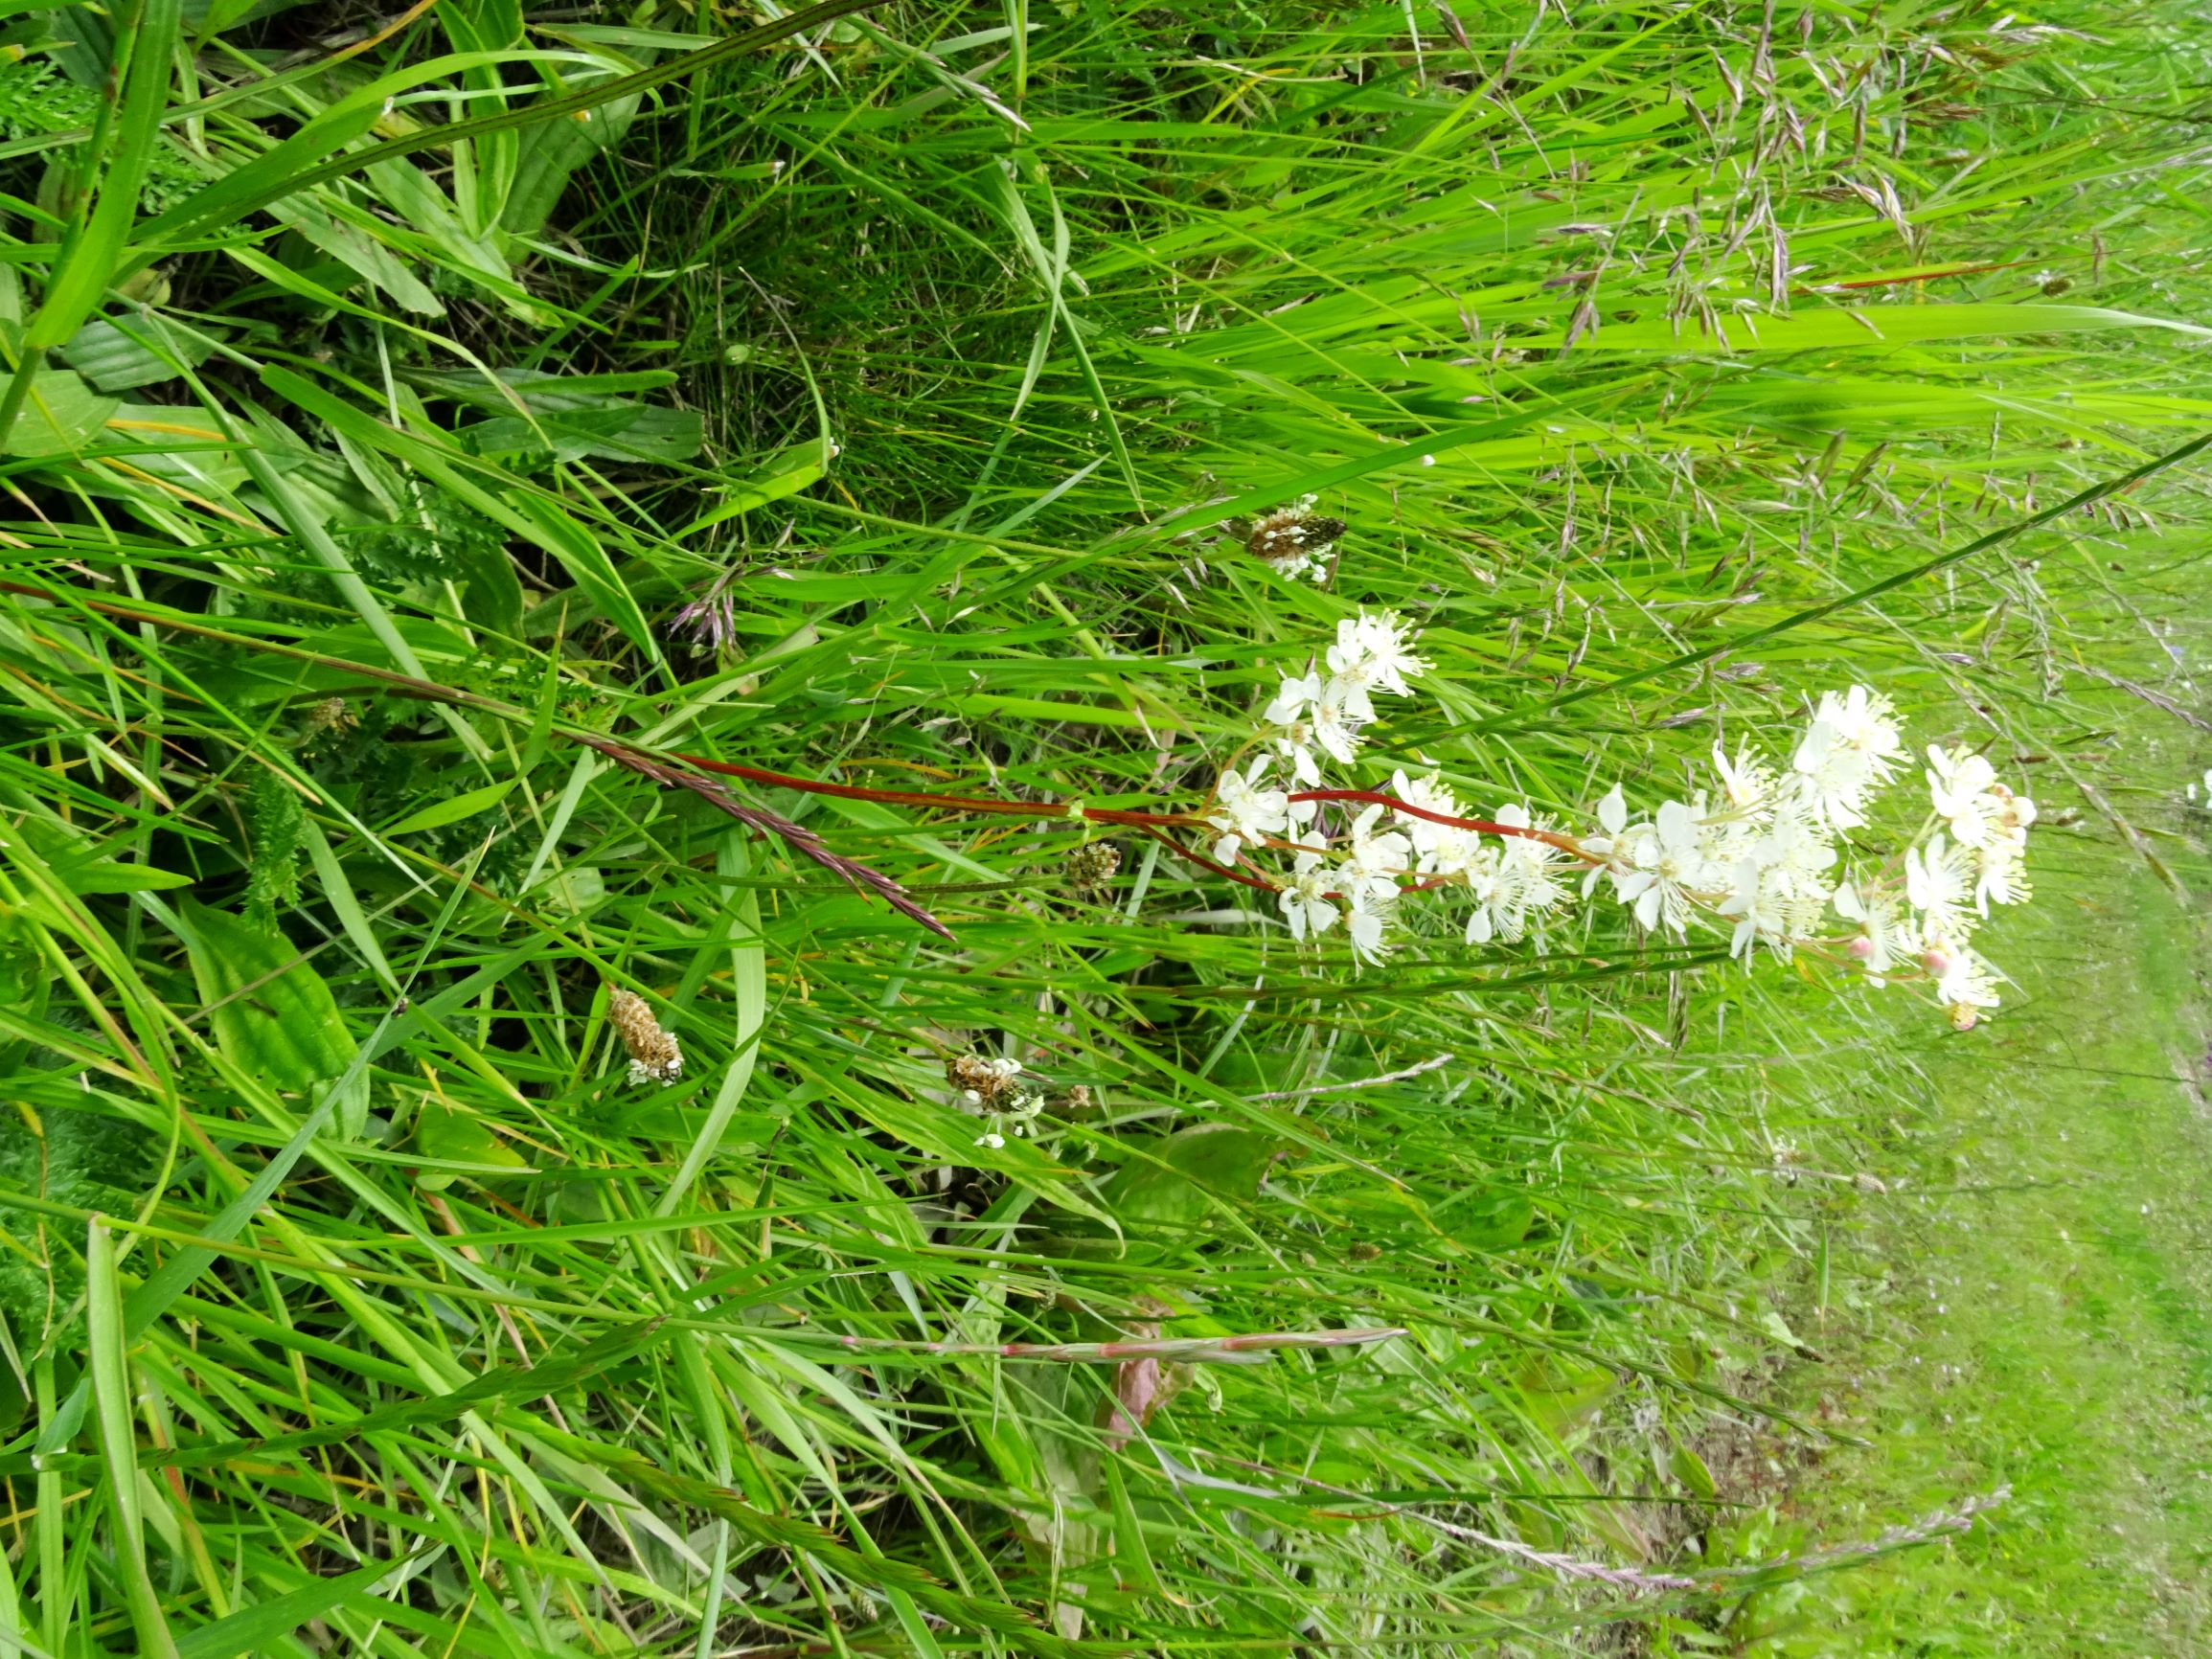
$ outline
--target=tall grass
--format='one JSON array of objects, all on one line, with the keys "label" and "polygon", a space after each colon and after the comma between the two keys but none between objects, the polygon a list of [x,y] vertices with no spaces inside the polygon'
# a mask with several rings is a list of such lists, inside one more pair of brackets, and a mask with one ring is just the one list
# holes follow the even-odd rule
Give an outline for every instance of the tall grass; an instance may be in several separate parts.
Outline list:
[{"label": "tall grass", "polygon": [[[2138,533],[2197,511],[2175,455],[2197,439],[2198,44],[2179,8],[2007,20],[1987,8],[1106,6],[544,9],[459,0],[398,15],[148,1],[26,13],[0,76],[6,200],[4,952],[6,1375],[14,1384],[0,1638],[34,1654],[1577,1650],[1624,1619],[1684,1645],[1779,1566],[1690,1555],[1697,1589],[1662,1583],[1728,1499],[1699,1452],[1797,1338],[1763,1300],[1816,1236],[1776,1156],[1820,1131],[1821,1079],[1887,1050],[1892,1014],[1816,980],[1599,927],[1518,949],[1423,940],[1380,969],[1291,944],[1260,903],[1134,836],[1106,883],[1072,882],[1073,822],[1003,825],[747,784],[748,824],[622,760],[674,750],[817,780],[1121,807],[1199,796],[1267,676],[1362,604],[1418,620],[1442,690],[1377,733],[1376,755],[1558,813],[1793,719],[1808,690],[1857,678],[1896,696],[1921,738],[1994,739],[2096,833],[2135,834],[2097,765],[2104,701],[2158,620]],[[1311,492],[1349,526],[1328,582],[1282,583],[1220,527]],[[986,1149],[944,1080],[962,1054],[1015,1057],[1050,1087],[1038,1135]],[[681,1042],[681,1082],[633,1087],[608,1012],[622,989]],[[2135,642],[2077,656],[2073,618],[2091,601]],[[952,938],[887,908],[853,863],[895,884]],[[2143,483],[2042,523],[2045,509],[2138,469]]]}]

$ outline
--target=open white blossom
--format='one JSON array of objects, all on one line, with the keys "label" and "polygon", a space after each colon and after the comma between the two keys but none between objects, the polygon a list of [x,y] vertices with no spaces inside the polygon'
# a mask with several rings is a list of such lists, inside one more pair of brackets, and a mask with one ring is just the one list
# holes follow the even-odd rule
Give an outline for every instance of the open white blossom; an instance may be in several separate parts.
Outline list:
[{"label": "open white blossom", "polygon": [[1401,696],[1412,694],[1405,676],[1425,672],[1427,665],[1411,652],[1411,635],[1393,615],[1362,613],[1358,617],[1339,622],[1336,642],[1327,652],[1326,661],[1333,679],[1349,693],[1377,689]]},{"label": "open white blossom", "polygon": [[1740,748],[1737,759],[1732,763],[1718,744],[1713,751],[1715,773],[1721,787],[1718,799],[1726,811],[1740,818],[1751,818],[1769,807],[1776,791],[1776,778],[1767,760],[1745,745]]},{"label": "open white blossom", "polygon": [[1946,820],[1950,838],[1969,847],[1981,845],[1991,832],[1987,814],[1988,793],[1996,781],[1995,769],[1983,756],[1966,751],[1953,752],[1932,744],[1927,751],[1929,766],[1927,773],[1934,813]]},{"label": "open white blossom", "polygon": [[1313,748],[1317,739],[1308,712],[1320,701],[1324,685],[1316,673],[1300,676],[1284,676],[1277,696],[1268,704],[1262,716],[1270,730],[1267,741],[1276,754],[1289,765],[1293,777],[1301,787],[1317,787],[1322,778]]},{"label": "open white blossom", "polygon": [[1799,799],[1826,824],[1836,829],[1854,828],[1864,824],[1863,804],[1875,779],[1867,753],[1849,742],[1841,731],[1830,721],[1816,718],[1801,740],[1790,761]]},{"label": "open white blossom", "polygon": [[1916,934],[1894,896],[1876,888],[1862,891],[1848,881],[1837,887],[1831,902],[1839,915],[1859,924],[1857,934],[1846,946],[1847,952],[1872,976],[1884,976],[1914,948]]},{"label": "open white blossom", "polygon": [[1631,905],[1638,923],[1648,929],[1662,924],[1678,935],[1685,932],[1696,894],[1714,885],[1714,871],[1702,849],[1702,828],[1690,806],[1671,800],[1661,806],[1652,824],[1627,839],[1625,862],[1617,850],[1612,872],[1617,898]]},{"label": "open white blossom", "polygon": [[1267,838],[1285,833],[1289,827],[1289,804],[1283,790],[1257,787],[1266,769],[1266,757],[1257,757],[1242,775],[1232,770],[1221,774],[1216,788],[1216,811],[1208,815],[1208,822],[1224,832],[1214,844],[1212,854],[1221,864],[1234,865],[1244,847],[1264,844]]},{"label": "open white blossom", "polygon": [[1969,912],[1976,880],[1973,850],[1949,843],[1940,831],[1924,847],[1908,851],[1905,862],[1907,902],[1921,914],[1931,931],[1943,937],[1963,939],[1973,926]]},{"label": "open white blossom", "polygon": [[[1540,930],[1577,896],[1567,877],[1581,873],[1580,899],[1592,903],[1606,888],[1641,927],[1685,937],[1700,925],[1724,931],[1735,958],[1810,951],[1878,985],[1894,980],[1925,988],[1962,1028],[1995,1005],[1998,975],[1968,943],[1991,909],[2026,898],[2025,852],[2036,804],[2007,787],[1983,757],[1932,747],[1927,780],[1940,829],[1880,868],[1837,870],[1845,841],[1863,852],[1859,830],[1906,755],[1889,699],[1862,685],[1821,693],[1807,723],[1781,750],[1783,764],[1751,741],[1712,751],[1710,772],[1644,816],[1620,784],[1606,788],[1579,835],[1548,829],[1526,801],[1510,801],[1477,819],[1439,776],[1394,771],[1385,789],[1355,782],[1325,787],[1326,763],[1355,764],[1379,697],[1413,695],[1412,680],[1428,670],[1397,617],[1364,612],[1340,623],[1318,666],[1283,677],[1258,733],[1259,759],[1221,777],[1204,821],[1219,833],[1214,856],[1266,875],[1294,940],[1308,943],[1342,929],[1358,963],[1382,961],[1404,910],[1419,902],[1465,903],[1468,943],[1513,943]],[[1271,787],[1266,768],[1281,761],[1295,784]],[[1307,790],[1334,796],[1330,805],[1288,798]],[[1346,822],[1335,802],[1358,802]]]},{"label": "open white blossom", "polygon": [[1936,997],[1955,1030],[1968,1031],[1977,1023],[1982,1010],[1997,1008],[1999,1001],[1995,971],[1971,950],[1960,949],[1936,983]]},{"label": "open white blossom", "polygon": [[[1454,793],[1434,775],[1425,778],[1412,778],[1402,768],[1392,774],[1391,791],[1400,802],[1448,817],[1463,816]],[[1400,811],[1395,815],[1416,852],[1425,859],[1435,854],[1448,839],[1465,832],[1409,812]]]},{"label": "open white blossom", "polygon": [[1729,891],[1717,907],[1720,914],[1735,920],[1730,943],[1730,956],[1746,957],[1758,943],[1766,943],[1776,954],[1788,957],[1792,943],[1788,932],[1790,896],[1777,867],[1748,858],[1739,861],[1732,874]]},{"label": "open white blossom", "polygon": [[1338,907],[1330,895],[1334,868],[1322,853],[1309,852],[1297,853],[1291,878],[1280,888],[1279,901],[1293,939],[1301,941],[1326,933],[1338,920]]},{"label": "open white blossom", "polygon": [[1868,788],[1878,788],[1889,783],[1904,751],[1891,700],[1864,686],[1854,686],[1842,693],[1823,692],[1815,712],[1815,719],[1830,726],[1837,742],[1861,757]]}]

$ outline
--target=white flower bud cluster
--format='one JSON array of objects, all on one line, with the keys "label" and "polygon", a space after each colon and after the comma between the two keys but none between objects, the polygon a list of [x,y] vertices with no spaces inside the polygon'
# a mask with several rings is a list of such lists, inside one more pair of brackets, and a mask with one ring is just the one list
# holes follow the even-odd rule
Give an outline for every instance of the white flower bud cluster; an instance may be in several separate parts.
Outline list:
[{"label": "white flower bud cluster", "polygon": [[[1928,749],[1933,832],[1891,870],[1837,872],[1843,837],[1866,824],[1869,807],[1907,761],[1890,700],[1863,685],[1823,693],[1783,765],[1745,745],[1732,760],[1717,746],[1709,785],[1635,819],[1617,784],[1597,805],[1589,832],[1572,835],[1539,822],[1525,803],[1507,803],[1473,820],[1439,778],[1394,773],[1388,791],[1324,788],[1321,760],[1355,762],[1378,694],[1411,695],[1408,678],[1426,671],[1395,616],[1365,614],[1341,623],[1323,672],[1285,675],[1245,761],[1222,773],[1203,819],[1220,832],[1210,851],[1220,865],[1272,888],[1293,939],[1317,939],[1342,921],[1359,961],[1380,961],[1400,901],[1417,892],[1467,902],[1466,942],[1517,941],[1571,900],[1570,869],[1583,866],[1582,899],[1607,886],[1642,927],[1685,936],[1695,923],[1727,931],[1732,955],[1747,959],[1760,944],[1783,958],[1803,947],[1860,969],[1877,985],[1889,976],[1927,984],[1961,1030],[1996,1003],[1997,973],[1968,945],[1992,904],[2018,903],[2029,895],[2022,863],[2035,805],[2005,787],[1980,755]],[[1315,797],[1357,795],[1349,821],[1333,828]]]},{"label": "white flower bud cluster", "polygon": [[1005,1129],[1022,1137],[1032,1133],[1044,1102],[1042,1095],[1025,1089],[1020,1081],[1023,1065],[1014,1057],[991,1057],[959,1054],[946,1060],[946,1074],[959,1105],[985,1118],[986,1130],[975,1139],[975,1146],[996,1150],[1006,1146]]}]

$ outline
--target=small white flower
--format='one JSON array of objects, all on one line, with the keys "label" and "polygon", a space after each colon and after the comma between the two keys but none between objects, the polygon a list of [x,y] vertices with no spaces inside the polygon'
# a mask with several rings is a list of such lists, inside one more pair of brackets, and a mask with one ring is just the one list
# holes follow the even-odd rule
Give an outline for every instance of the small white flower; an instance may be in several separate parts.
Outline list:
[{"label": "small white flower", "polygon": [[1411,652],[1411,635],[1390,613],[1371,614],[1363,611],[1356,618],[1339,622],[1336,642],[1327,652],[1326,662],[1333,678],[1362,691],[1372,687],[1399,696],[1411,694],[1405,676],[1425,671],[1427,665]]},{"label": "small white flower", "polygon": [[988,1131],[976,1138],[973,1144],[977,1147],[994,1150],[1003,1149],[1006,1144],[1005,1136],[993,1131]]},{"label": "small white flower", "polygon": [[1349,936],[1357,958],[1364,964],[1379,965],[1386,958],[1385,929],[1389,913],[1386,908],[1370,906],[1355,895],[1350,905],[1348,920]]},{"label": "small white flower", "polygon": [[[1392,792],[1402,802],[1449,818],[1462,815],[1454,793],[1433,774],[1424,779],[1412,778],[1401,768],[1392,776]],[[1450,827],[1400,810],[1396,816],[1409,837],[1415,851],[1425,857],[1433,853],[1448,838],[1462,833]]]},{"label": "small white flower", "polygon": [[1301,676],[1284,675],[1277,694],[1264,711],[1263,719],[1270,725],[1290,725],[1300,720],[1305,711],[1321,697],[1322,682],[1316,673]]},{"label": "small white flower", "polygon": [[1979,847],[1990,837],[1989,792],[1996,784],[1995,770],[1983,756],[1964,750],[1952,751],[1931,744],[1927,751],[1929,765],[1927,773],[1932,807],[1937,816],[1945,820],[1952,840],[1970,847]]},{"label": "small white flower", "polygon": [[1869,754],[1851,743],[1835,722],[1817,717],[1811,725],[1792,757],[1791,767],[1800,782],[1803,801],[1827,824],[1837,829],[1850,829],[1865,823],[1861,806],[1876,778]]},{"label": "small white flower", "polygon": [[1938,979],[1935,994],[1954,1029],[1964,1032],[1973,1029],[1978,1022],[1980,1010],[1996,1008],[1999,1002],[1995,972],[1988,964],[1969,950],[1960,950]]},{"label": "small white flower", "polygon": [[1732,957],[1746,957],[1756,943],[1765,943],[1775,954],[1787,957],[1790,950],[1788,895],[1776,867],[1746,858],[1739,863],[1733,873],[1731,890],[1718,907],[1722,915],[1736,919],[1729,950]]},{"label": "small white flower", "polygon": [[1356,884],[1385,884],[1391,897],[1396,897],[1398,878],[1408,872],[1413,851],[1409,838],[1394,830],[1379,830],[1385,807],[1378,803],[1364,808],[1351,827],[1351,850],[1341,872]]},{"label": "small white flower", "polygon": [[[1540,916],[1556,908],[1565,897],[1560,878],[1559,862],[1562,855],[1550,843],[1531,836],[1510,835],[1501,838],[1493,891],[1489,905],[1498,937],[1511,941],[1519,938],[1532,912]],[[1499,807],[1492,815],[1492,822],[1513,829],[1538,828],[1525,805],[1515,803]]]},{"label": "small white flower", "polygon": [[1893,718],[1893,706],[1888,698],[1860,684],[1842,693],[1823,693],[1815,716],[1830,725],[1842,744],[1863,757],[1869,785],[1878,787],[1889,781],[1904,751],[1901,734]]},{"label": "small white flower", "polygon": [[1359,743],[1358,728],[1366,716],[1357,715],[1336,693],[1340,688],[1333,680],[1324,690],[1324,696],[1314,705],[1311,724],[1311,739],[1337,761],[1348,764],[1355,760]]},{"label": "small white flower", "polygon": [[1490,943],[1494,938],[1518,939],[1522,923],[1520,910],[1505,901],[1500,875],[1501,865],[1496,849],[1475,837],[1474,847],[1454,850],[1461,853],[1458,871],[1475,903],[1466,927],[1465,938],[1467,943]]},{"label": "small white flower", "polygon": [[[1580,837],[1579,845],[1585,852],[1604,861],[1590,866],[1585,875],[1581,894],[1586,899],[1604,875],[1611,873],[1617,884],[1630,874],[1630,843],[1640,835],[1646,827],[1629,830],[1628,809],[1621,787],[1616,782],[1601,799],[1595,811],[1600,833]],[[1643,883],[1631,882],[1639,891]]]},{"label": "small white flower", "polygon": [[1974,902],[1980,915],[1987,917],[1989,903],[2009,904],[2024,901],[2032,894],[2024,870],[2024,837],[2019,840],[1999,837],[1974,849],[1975,866]]},{"label": "small white flower", "polygon": [[1894,897],[1878,889],[1859,886],[1848,881],[1836,887],[1832,902],[1838,914],[1859,924],[1859,931],[1850,943],[1849,952],[1877,983],[1913,947],[1914,933],[1902,916]]},{"label": "small white flower", "polygon": [[1268,837],[1283,834],[1289,827],[1289,805],[1285,791],[1256,787],[1267,767],[1266,756],[1255,757],[1243,775],[1231,770],[1221,774],[1217,785],[1216,810],[1207,815],[1207,822],[1224,832],[1214,844],[1213,856],[1223,865],[1234,865],[1244,846],[1263,844]]},{"label": "small white flower", "polygon": [[1972,925],[1968,910],[1977,879],[1973,850],[1948,843],[1940,830],[1922,848],[1908,850],[1905,860],[1907,902],[1922,915],[1927,932],[1952,940],[1964,940]]},{"label": "small white flower", "polygon": [[1717,744],[1713,751],[1714,765],[1722,786],[1722,802],[1729,812],[1739,815],[1754,814],[1769,804],[1775,788],[1774,775],[1763,758],[1755,754],[1747,745],[1740,749],[1737,760],[1732,763]]},{"label": "small white flower", "polygon": [[1615,869],[1615,894],[1623,902],[1631,904],[1638,923],[1648,929],[1663,923],[1678,935],[1685,931],[1694,896],[1712,882],[1714,875],[1701,848],[1701,826],[1690,806],[1672,801],[1663,804],[1653,821],[1629,842],[1627,869]]},{"label": "small white flower", "polygon": [[1339,918],[1336,903],[1329,896],[1333,868],[1322,854],[1307,852],[1296,855],[1292,879],[1280,890],[1279,900],[1293,939],[1300,941],[1326,933]]}]

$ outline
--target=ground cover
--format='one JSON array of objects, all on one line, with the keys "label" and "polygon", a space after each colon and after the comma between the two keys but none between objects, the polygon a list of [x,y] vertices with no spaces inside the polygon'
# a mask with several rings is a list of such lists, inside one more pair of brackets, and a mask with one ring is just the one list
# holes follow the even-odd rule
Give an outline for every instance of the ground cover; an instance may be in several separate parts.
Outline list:
[{"label": "ground cover", "polygon": [[[1818,1344],[1791,1302],[1834,1229],[1794,1163],[1874,1144],[1841,1072],[1916,1100],[1918,1039],[1838,962],[1730,966],[1727,923],[1676,938],[1613,907],[1516,941],[1448,895],[1370,959],[1123,818],[1203,804],[1281,683],[1360,616],[1400,615],[1435,670],[1365,732],[1362,783],[1429,767],[1483,811],[1509,801],[1589,832],[1614,782],[1649,810],[1746,743],[1787,748],[1823,692],[1860,682],[1894,700],[1912,739],[1977,749],[2074,821],[2046,846],[2133,846],[2136,774],[2108,740],[2194,515],[2198,37],[2178,11],[2027,21],[1983,10],[1274,7],[518,10],[488,0],[382,15],[147,3],[28,13],[0,66],[5,479],[0,943],[9,1487],[0,1634],[29,1652],[1575,1651],[1630,1640],[1710,1647],[1748,1596],[1862,1520],[1757,1538],[1708,1455],[1774,1417],[1777,1360]],[[1307,499],[1314,566],[1287,578],[1278,512]],[[1895,861],[1916,824],[1867,827],[1853,856]],[[1035,808],[981,819],[918,792]]]}]

